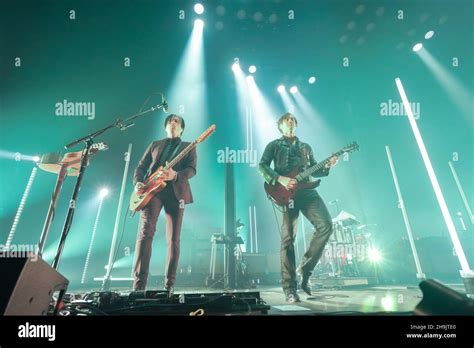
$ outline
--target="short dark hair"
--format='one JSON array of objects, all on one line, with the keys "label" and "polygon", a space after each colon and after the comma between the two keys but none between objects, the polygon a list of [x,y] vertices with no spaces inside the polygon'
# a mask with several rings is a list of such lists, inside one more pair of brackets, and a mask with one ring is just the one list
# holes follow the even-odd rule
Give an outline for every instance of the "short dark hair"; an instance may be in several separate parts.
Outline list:
[{"label": "short dark hair", "polygon": [[296,127],[298,124],[298,122],[295,116],[292,114],[288,112],[287,112],[278,119],[277,124],[278,128],[280,131],[281,132],[280,126],[283,121],[288,118],[293,118],[295,121]]},{"label": "short dark hair", "polygon": [[175,117],[179,119],[181,124],[182,132],[184,132],[185,127],[185,123],[184,119],[180,116],[175,114],[169,114],[171,115],[167,116],[164,122],[164,128],[166,128],[167,124]]}]

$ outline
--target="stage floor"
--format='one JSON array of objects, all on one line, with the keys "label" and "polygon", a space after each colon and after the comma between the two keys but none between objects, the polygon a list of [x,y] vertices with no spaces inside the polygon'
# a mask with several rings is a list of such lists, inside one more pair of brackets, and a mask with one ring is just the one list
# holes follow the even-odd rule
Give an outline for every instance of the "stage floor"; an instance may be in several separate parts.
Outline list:
[{"label": "stage floor", "polygon": [[[271,307],[268,315],[308,315],[321,314],[334,315],[381,314],[394,315],[392,314],[409,315],[422,299],[422,291],[415,285],[390,285],[388,286],[370,286],[354,288],[330,289],[315,289],[311,297],[301,291],[298,292],[302,302],[291,304],[286,303],[282,288],[273,286],[262,286],[252,289],[237,289],[232,291],[243,292],[259,292],[262,299]],[[175,289],[175,294],[185,294],[202,293],[225,292],[221,289],[201,287],[182,287]],[[459,292],[465,293],[463,284],[448,284],[450,288]],[[126,292],[130,290],[126,288],[114,288],[110,291]],[[85,293],[89,290],[84,289],[70,293]],[[99,289],[90,289],[89,291],[96,291]]]}]

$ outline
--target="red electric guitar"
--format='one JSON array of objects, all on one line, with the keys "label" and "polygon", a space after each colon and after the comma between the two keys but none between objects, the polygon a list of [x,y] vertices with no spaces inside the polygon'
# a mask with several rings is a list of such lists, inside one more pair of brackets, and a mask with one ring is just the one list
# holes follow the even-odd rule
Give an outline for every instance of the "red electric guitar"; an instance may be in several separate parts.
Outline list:
[{"label": "red electric guitar", "polygon": [[167,186],[166,181],[162,177],[162,172],[169,169],[174,166],[195,147],[211,135],[215,130],[216,126],[213,124],[194,141],[185,148],[171,161],[164,167],[161,166],[145,180],[143,189],[141,193],[133,192],[130,199],[130,210],[134,212],[142,210],[148,203],[155,194],[163,190]]},{"label": "red electric guitar", "polygon": [[278,182],[273,185],[266,183],[263,185],[269,199],[279,206],[284,206],[289,204],[290,200],[292,200],[296,194],[298,190],[305,189],[311,189],[319,186],[321,181],[320,179],[310,182],[301,182],[314,173],[324,168],[326,164],[328,164],[333,156],[340,156],[345,153],[350,153],[359,149],[359,145],[355,142],[353,142],[319,163],[302,171],[299,166],[294,168],[290,173],[284,176],[294,178],[297,182],[297,186],[290,190]]}]

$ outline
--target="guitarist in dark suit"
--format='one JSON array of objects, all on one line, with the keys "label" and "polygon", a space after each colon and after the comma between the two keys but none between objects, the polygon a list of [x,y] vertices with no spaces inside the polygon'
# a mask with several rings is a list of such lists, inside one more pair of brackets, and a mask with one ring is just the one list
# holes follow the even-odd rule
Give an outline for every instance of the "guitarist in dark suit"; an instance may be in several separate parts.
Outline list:
[{"label": "guitarist in dark suit", "polygon": [[[185,205],[194,202],[188,180],[196,174],[196,152],[194,148],[176,165],[163,173],[167,186],[155,195],[143,209],[136,243],[134,273],[134,290],[145,290],[149,271],[150,260],[152,252],[152,241],[156,228],[156,224],[160,213],[163,207],[166,215],[167,260],[165,274],[165,288],[171,297],[173,292],[180,251],[180,235]],[[159,167],[163,166],[183,150],[190,143],[181,141],[181,136],[185,126],[185,121],[181,116],[171,114],[165,119],[164,126],[167,134],[166,138],[154,142],[149,145],[141,159],[134,173],[135,190],[140,193],[144,186],[143,182],[149,174],[155,172]]]},{"label": "guitarist in dark suit", "polygon": [[[332,232],[332,220],[325,204],[315,189],[302,189],[297,191],[293,201],[285,207],[282,213],[281,240],[281,268],[282,286],[288,303],[300,301],[297,291],[296,268],[294,244],[297,231],[298,217],[300,210],[314,227],[314,233],[308,248],[304,255],[298,270],[301,275],[301,289],[311,296],[311,287],[309,281],[311,273],[322,255],[325,246]],[[296,188],[297,180],[287,176],[295,167],[299,167],[303,170],[316,164],[311,146],[300,141],[295,135],[297,120],[291,113],[285,113],[277,122],[282,137],[271,142],[266,146],[259,165],[260,173],[268,184],[274,185],[278,182],[288,189]],[[329,169],[337,163],[337,158],[335,155],[323,169],[313,174],[315,178],[329,175]],[[274,162],[273,168],[269,165]]]}]

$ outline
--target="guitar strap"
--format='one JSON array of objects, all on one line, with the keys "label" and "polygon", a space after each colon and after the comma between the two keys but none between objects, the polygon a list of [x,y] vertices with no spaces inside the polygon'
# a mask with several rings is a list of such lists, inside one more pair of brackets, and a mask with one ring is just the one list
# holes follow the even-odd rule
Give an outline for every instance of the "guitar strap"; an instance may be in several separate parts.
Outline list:
[{"label": "guitar strap", "polygon": [[307,161],[308,161],[307,157],[307,153],[305,148],[304,145],[302,145],[301,150],[302,158],[301,162],[301,166],[306,167]]},{"label": "guitar strap", "polygon": [[[303,144],[302,145],[301,150],[302,158],[301,163],[301,167],[305,170],[308,164],[309,158],[307,158],[307,152]],[[312,179],[307,179],[310,181],[312,181]]]}]

